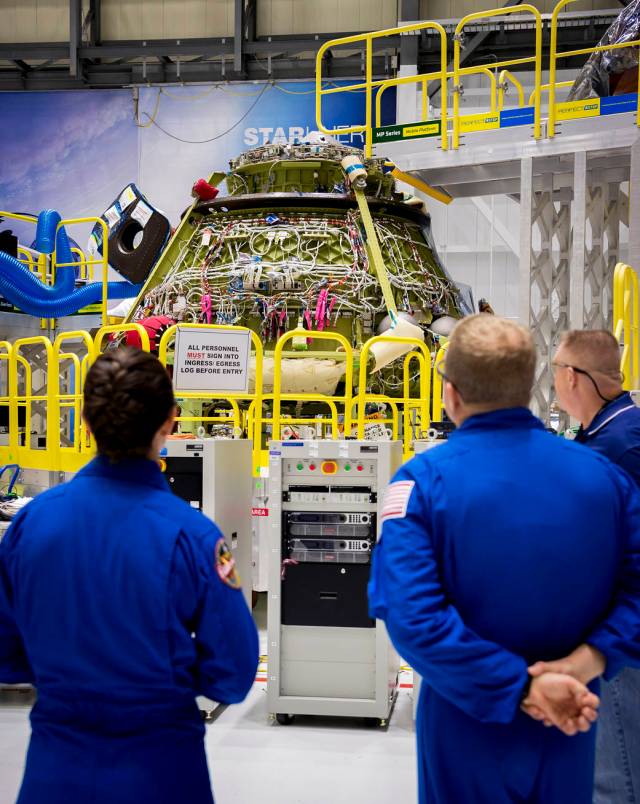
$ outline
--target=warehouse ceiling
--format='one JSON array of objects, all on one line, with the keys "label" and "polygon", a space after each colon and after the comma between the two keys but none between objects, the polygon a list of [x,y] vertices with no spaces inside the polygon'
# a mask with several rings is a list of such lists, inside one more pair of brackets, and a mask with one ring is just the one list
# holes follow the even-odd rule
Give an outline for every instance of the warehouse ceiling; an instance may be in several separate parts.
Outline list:
[{"label": "warehouse ceiling", "polygon": [[[225,37],[118,41],[102,40],[100,33],[100,0],[91,0],[87,11],[80,0],[70,0],[69,42],[0,43],[0,91],[17,91],[85,88],[115,88],[131,85],[162,84],[188,84],[217,81],[310,79],[315,77],[317,49],[326,41],[360,32],[301,35],[256,36],[256,0],[235,0],[234,35]],[[510,16],[468,26],[463,57],[466,67],[532,54],[533,28],[529,18]],[[403,61],[417,62],[419,73],[439,69],[439,39],[428,33],[423,32],[413,37],[395,35],[374,41],[373,71],[376,78],[394,77]],[[558,46],[560,50],[583,48],[597,43],[617,15],[615,10],[566,13],[559,23]],[[352,46],[328,50],[323,62],[323,79],[364,77],[364,52]],[[544,15],[543,48],[548,53],[550,34],[550,15]],[[416,21],[416,17],[406,13],[419,5],[413,0],[404,0],[404,21]],[[452,43],[456,20],[443,21]],[[575,68],[582,64],[584,57],[562,63],[564,68]],[[506,5],[517,5],[517,0],[512,0]]]}]

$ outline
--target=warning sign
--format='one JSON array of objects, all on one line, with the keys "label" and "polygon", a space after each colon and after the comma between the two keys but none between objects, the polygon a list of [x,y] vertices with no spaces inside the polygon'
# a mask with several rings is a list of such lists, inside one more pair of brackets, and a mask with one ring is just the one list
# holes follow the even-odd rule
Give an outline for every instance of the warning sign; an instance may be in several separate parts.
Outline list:
[{"label": "warning sign", "polygon": [[226,392],[247,393],[249,378],[250,334],[248,330],[221,330],[214,327],[193,329],[178,327],[176,337],[173,382],[176,392],[185,391]]}]

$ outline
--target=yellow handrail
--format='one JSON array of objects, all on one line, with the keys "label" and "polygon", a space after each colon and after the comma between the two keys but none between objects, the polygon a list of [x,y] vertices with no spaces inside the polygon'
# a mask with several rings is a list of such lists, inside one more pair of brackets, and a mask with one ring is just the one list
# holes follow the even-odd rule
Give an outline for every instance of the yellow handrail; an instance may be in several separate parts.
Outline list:
[{"label": "yellow handrail", "polygon": [[80,452],[81,415],[82,405],[81,376],[81,363],[78,355],[72,352],[67,353],[59,352],[56,357],[60,380],[63,376],[62,364],[64,360],[71,360],[74,369],[73,378],[74,390],[69,394],[58,393],[58,399],[60,407],[72,407],[74,411],[73,446],[69,448],[59,445],[60,450],[70,449],[75,452]]},{"label": "yellow handrail", "polygon": [[[33,399],[46,399],[46,436],[45,461],[51,466],[52,470],[58,469],[60,464],[60,453],[58,379],[59,375],[58,362],[55,357],[51,341],[43,336],[34,336],[16,340],[12,349],[9,362],[9,386],[11,401],[9,413],[9,444],[11,452],[16,454],[17,463],[21,463],[20,456],[23,452],[29,453],[33,452],[29,444],[21,449],[18,438],[18,360],[20,350],[25,346],[36,345],[43,347],[46,354],[46,397],[34,397],[30,382],[25,389],[25,403],[29,409]],[[27,425],[25,435],[29,436],[29,429]]]},{"label": "yellow handrail", "polygon": [[133,331],[137,332],[141,340],[141,347],[145,352],[150,352],[150,342],[148,333],[139,323],[120,323],[118,324],[112,324],[104,325],[99,329],[94,338],[94,346],[93,359],[97,358],[101,353],[102,345],[105,335]]},{"label": "yellow handrail", "polygon": [[439,422],[443,421],[443,412],[444,408],[443,401],[443,384],[438,369],[439,365],[444,361],[449,343],[447,340],[438,350],[434,363],[432,375],[433,377],[432,385],[433,389],[432,415],[432,421]]},{"label": "yellow handrail", "polygon": [[[381,85],[382,81],[373,81],[372,73],[373,55],[372,40],[399,34],[404,34],[427,30],[434,30],[439,34],[440,42],[442,109],[442,147],[444,151],[448,148],[446,127],[447,113],[446,82],[447,64],[447,37],[444,27],[437,22],[427,21],[368,33],[338,38],[325,42],[319,49],[316,56],[316,123],[320,131],[330,134],[337,134],[338,130],[325,127],[322,121],[322,95],[364,88],[366,93],[365,124],[352,126],[338,131],[342,134],[366,132],[365,153],[368,158],[372,155],[371,126],[373,109],[372,104],[372,88]],[[322,62],[325,52],[331,48],[356,43],[365,43],[365,82],[331,89],[323,89],[322,84]]]},{"label": "yellow handrail", "polygon": [[86,353],[82,360],[74,354],[74,365],[75,369],[74,382],[75,387],[73,404],[74,408],[74,430],[73,451],[79,453],[84,451],[88,442],[86,426],[82,418],[83,389],[88,367],[94,360],[94,341],[87,331],[80,330],[59,333],[54,342],[53,347],[54,355],[58,363],[63,359],[68,357],[70,353],[62,353],[61,348],[64,343],[76,341],[81,341],[86,349]]},{"label": "yellow handrail", "polygon": [[93,266],[96,262],[94,259],[88,260],[84,252],[79,247],[71,246],[71,252],[78,257],[79,274],[81,278],[86,280],[93,279]]},{"label": "yellow handrail", "polygon": [[[17,250],[18,258],[21,263],[26,263],[29,269],[32,273],[38,270],[36,267],[36,264],[31,253],[30,249],[23,246],[19,245]],[[20,257],[21,254],[24,257]]]},{"label": "yellow handrail", "polygon": [[[420,83],[422,84],[422,114],[421,121],[428,121],[428,85],[432,80],[440,78],[441,72],[433,72],[431,73],[387,79],[381,82],[380,87],[376,95],[376,110],[375,119],[377,128],[381,125],[381,101],[383,93],[391,86]],[[495,112],[497,108],[497,81],[494,73],[488,66],[465,67],[460,70],[460,75],[467,75],[484,74],[489,77],[491,86],[490,107],[491,112]],[[453,77],[453,72],[446,72],[447,81]]]},{"label": "yellow handrail", "polygon": [[[100,217],[81,217],[61,220],[56,229],[75,225],[89,224],[98,225],[102,228],[102,256],[98,259],[84,259],[84,263],[87,271],[93,272],[93,266],[97,264],[101,265],[102,269],[102,287],[101,316],[103,326],[107,325],[108,319],[108,276],[109,272],[108,255],[108,246],[109,230],[106,222]],[[52,263],[52,272],[55,272],[56,264],[56,252],[54,252]],[[60,263],[58,267],[69,264],[66,263]],[[76,263],[71,263],[71,265],[76,265]]]},{"label": "yellow handrail", "polygon": [[461,35],[465,26],[470,22],[497,16],[502,16],[526,12],[532,14],[535,19],[536,34],[535,39],[535,56],[531,58],[514,60],[507,62],[499,62],[491,66],[512,66],[516,64],[529,63],[533,62],[535,66],[535,90],[534,135],[535,139],[539,139],[541,135],[540,104],[540,94],[542,63],[542,25],[541,14],[535,6],[526,3],[513,7],[509,7],[478,12],[467,15],[456,26],[454,38],[454,85],[453,108],[453,148],[458,149],[460,137],[460,117],[459,113],[460,95],[460,81],[461,69],[460,65],[461,43]]},{"label": "yellow handrail", "polygon": [[[564,88],[572,86],[576,82],[572,81],[565,81],[561,82],[555,82],[555,89]],[[528,105],[530,105],[534,102],[535,92],[536,91],[532,91],[529,97],[528,101]],[[550,90],[550,86],[548,83],[541,86],[541,93]]]},{"label": "yellow handrail", "polygon": [[518,107],[524,107],[524,90],[522,84],[509,70],[505,69],[500,74],[498,82],[498,111],[502,111],[504,103],[504,95],[507,90],[509,81],[515,87],[518,93]]},{"label": "yellow handrail", "polygon": [[[364,416],[367,397],[367,365],[371,347],[379,343],[405,344],[419,350],[423,360],[420,364],[422,369],[430,364],[430,354],[425,343],[417,338],[409,337],[400,337],[382,334],[371,338],[363,345],[360,355],[357,402],[358,438],[363,439],[365,420]],[[407,407],[412,401],[408,393],[408,373],[410,362],[407,358],[411,357],[411,352],[405,358],[404,366],[403,389],[404,396],[402,400],[396,398],[396,402],[403,402],[405,407],[405,430],[404,437],[410,441],[410,428],[406,428],[409,421]],[[423,414],[427,411],[428,401],[428,380],[426,371],[421,371],[420,398],[421,410]],[[425,417],[428,419],[428,412]],[[405,431],[409,429],[409,434]]]},{"label": "yellow handrail", "polygon": [[621,360],[621,371],[623,375],[623,387],[627,390],[633,390],[638,389],[640,382],[640,345],[638,341],[640,314],[640,304],[638,276],[633,268],[623,263],[618,263],[614,270],[613,306],[614,328],[615,337],[623,344]]},{"label": "yellow handrail", "polygon": [[[351,414],[350,407],[353,385],[353,349],[346,337],[339,333],[331,331],[319,331],[299,329],[294,329],[283,334],[277,341],[274,352],[273,401],[273,413],[272,440],[279,440],[281,421],[281,400],[288,397],[302,401],[316,401],[325,402],[329,400],[342,402],[344,406],[344,422],[345,432],[350,432],[350,422]],[[321,394],[282,394],[282,354],[285,344],[296,337],[313,337],[337,341],[345,353],[345,395],[329,397]],[[333,437],[337,438],[337,419]],[[307,353],[301,351],[300,356],[304,357]]]},{"label": "yellow handrail", "polygon": [[[391,421],[392,427],[392,440],[398,440],[400,436],[399,417],[398,405],[402,400],[382,394],[366,394],[366,402],[382,402],[391,406],[391,420],[387,418],[383,419],[367,419],[365,414],[362,427],[366,427],[367,422],[374,421],[380,423],[387,423]],[[352,428],[354,420],[357,428],[359,423],[358,412],[353,415],[353,409],[358,403],[358,397],[352,399],[351,405],[352,415]],[[352,435],[349,433],[345,433],[345,436]]]}]

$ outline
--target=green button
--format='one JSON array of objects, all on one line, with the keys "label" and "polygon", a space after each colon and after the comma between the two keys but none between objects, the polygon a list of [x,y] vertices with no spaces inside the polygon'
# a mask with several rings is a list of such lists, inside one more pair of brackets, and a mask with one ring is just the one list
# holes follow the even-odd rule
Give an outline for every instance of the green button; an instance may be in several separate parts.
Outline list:
[{"label": "green button", "polygon": [[344,468],[346,471],[350,471],[351,467],[349,464],[345,464]]},{"label": "green button", "polygon": [[297,465],[297,469],[300,470],[302,470],[304,467],[302,463],[298,463]]}]

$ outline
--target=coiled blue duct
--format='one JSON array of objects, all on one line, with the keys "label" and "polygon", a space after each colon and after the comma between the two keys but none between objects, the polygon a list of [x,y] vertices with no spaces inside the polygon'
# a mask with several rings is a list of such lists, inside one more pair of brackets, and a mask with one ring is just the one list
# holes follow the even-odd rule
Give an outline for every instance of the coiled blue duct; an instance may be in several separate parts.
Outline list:
[{"label": "coiled blue duct", "polygon": [[[25,313],[39,317],[50,318],[58,318],[72,314],[89,305],[99,302],[102,298],[102,283],[95,282],[61,296],[60,290],[46,286],[20,262],[4,252],[0,252],[0,294]],[[124,282],[109,282],[107,286],[109,299],[122,299],[137,296],[142,286]],[[69,270],[73,273],[73,267]]]},{"label": "coiled blue duct", "polygon": [[[57,232],[57,247],[56,243],[56,231],[61,218],[57,211],[49,209],[41,212],[38,216],[35,244],[37,250],[46,254],[51,254],[55,246],[57,264],[72,263],[75,258],[71,250],[66,230],[62,227]],[[57,297],[62,297],[74,291],[76,271],[74,266],[69,265],[57,269],[53,289]]]}]

